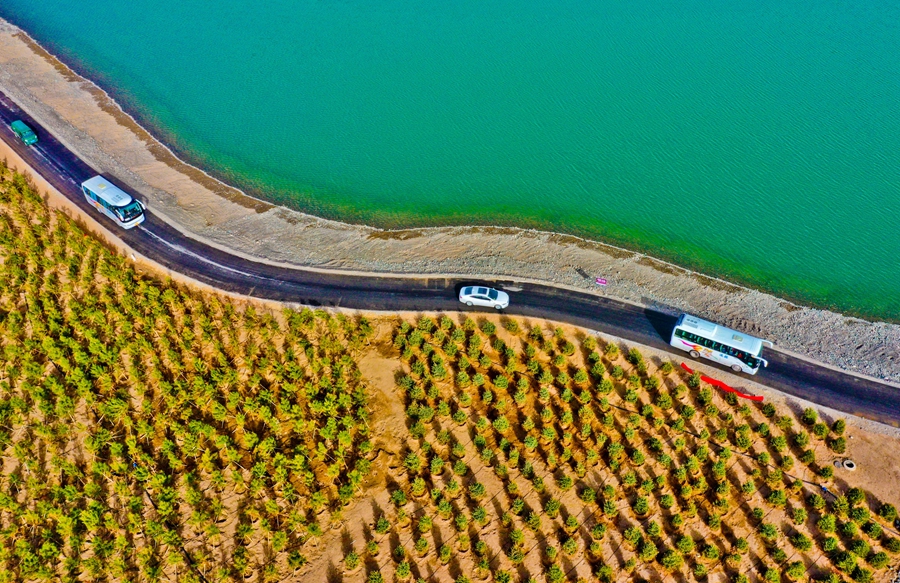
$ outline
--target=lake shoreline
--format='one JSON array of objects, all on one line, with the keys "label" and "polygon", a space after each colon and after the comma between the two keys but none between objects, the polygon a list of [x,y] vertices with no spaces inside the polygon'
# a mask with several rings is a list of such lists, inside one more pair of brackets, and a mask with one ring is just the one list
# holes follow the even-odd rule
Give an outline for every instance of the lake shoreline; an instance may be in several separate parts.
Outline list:
[{"label": "lake shoreline", "polygon": [[[153,212],[183,232],[216,247],[258,260],[301,267],[347,271],[446,276],[481,276],[546,282],[610,296],[670,313],[689,312],[768,339],[782,348],[845,370],[885,380],[900,381],[900,325],[868,321],[835,312],[807,307],[752,289],[674,265],[648,255],[570,235],[526,229],[493,226],[433,227],[387,230],[324,219],[276,205],[254,197],[185,162],[130,116],[100,87],[78,75],[14,25],[0,19],[0,88],[77,154],[104,173],[140,193]],[[594,283],[594,277],[606,277],[610,285],[601,288]]]}]

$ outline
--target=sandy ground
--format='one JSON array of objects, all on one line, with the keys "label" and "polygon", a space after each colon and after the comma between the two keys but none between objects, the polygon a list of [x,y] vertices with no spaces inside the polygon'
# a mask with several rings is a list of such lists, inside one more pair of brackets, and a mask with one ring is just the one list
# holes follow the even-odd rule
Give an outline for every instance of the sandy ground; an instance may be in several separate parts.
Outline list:
[{"label": "sandy ground", "polygon": [[[369,497],[353,503],[326,534],[314,553],[310,554],[310,567],[302,572],[299,580],[304,581],[326,574],[329,581],[361,582],[365,580],[366,569],[346,573],[341,561],[350,549],[360,550],[367,540],[376,539],[384,550],[400,543],[410,550],[414,541],[407,535],[374,535],[371,528],[378,516],[392,513],[387,485],[393,477],[403,474],[401,463],[408,437],[405,428],[405,413],[398,399],[395,377],[403,368],[390,346],[390,333],[401,320],[413,323],[421,314],[439,318],[441,313],[406,314],[374,320],[377,332],[373,343],[381,349],[368,352],[358,363],[372,390],[373,418],[378,420],[373,433],[378,436],[378,471],[367,484]],[[873,509],[882,503],[900,504],[900,493],[895,486],[900,477],[900,452],[896,446],[900,439],[900,430],[850,416],[778,393],[743,377],[708,368],[700,364],[694,367],[748,393],[762,395],[782,413],[793,412],[798,427],[802,409],[811,406],[817,410],[822,421],[830,423],[839,418],[847,419],[848,450],[843,456],[836,456],[821,442],[815,439],[813,446],[819,463],[827,464],[837,460],[853,459],[859,467],[854,471],[836,469],[830,491],[843,492],[851,486],[863,486]],[[452,570],[442,566],[435,560],[433,547],[425,557],[413,559],[427,580],[452,581]],[[581,339],[589,334],[598,336],[605,343],[611,341],[619,344],[624,354],[631,345],[597,332],[562,324],[566,338]],[[367,560],[367,569],[380,568],[388,576],[393,570],[392,561],[383,549],[379,556]],[[496,324],[498,337],[509,343],[514,341],[500,324],[504,316],[485,314],[478,317],[478,321],[489,320]],[[671,355],[642,346],[638,347],[647,360],[658,366]],[[535,325],[548,329],[557,328],[558,323],[535,319],[513,318],[526,328]],[[530,553],[525,565],[532,574],[541,572],[538,552]],[[798,463],[791,475],[818,483],[819,479]],[[499,544],[498,532],[485,531],[480,535],[492,545]],[[493,493],[499,486],[490,482],[493,477],[489,472],[482,477]],[[616,565],[616,557],[605,557],[607,564]],[[716,538],[717,534],[706,532],[702,536]],[[722,580],[720,573],[709,580]],[[755,423],[764,419],[757,413]],[[395,539],[388,544],[388,536]]]},{"label": "sandy ground", "polygon": [[[859,374],[900,382],[900,325],[865,321],[832,312],[802,307],[770,295],[691,272],[638,253],[569,236],[529,230],[489,227],[456,227],[387,231],[321,219],[252,198],[183,162],[134,121],[101,89],[73,72],[16,27],[0,19],[0,89],[92,166],[140,193],[152,212],[183,232],[208,244],[259,260],[309,268],[364,272],[485,276],[548,282],[610,296],[673,313],[690,312],[770,340],[782,349]],[[609,286],[601,289],[592,282],[597,275],[609,279]]]}]

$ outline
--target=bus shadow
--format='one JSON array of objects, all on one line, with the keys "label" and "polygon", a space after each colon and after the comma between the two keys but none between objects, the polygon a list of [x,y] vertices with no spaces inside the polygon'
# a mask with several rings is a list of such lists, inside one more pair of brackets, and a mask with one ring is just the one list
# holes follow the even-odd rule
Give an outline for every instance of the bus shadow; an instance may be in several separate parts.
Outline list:
[{"label": "bus shadow", "polygon": [[644,315],[655,331],[661,340],[667,344],[670,342],[675,325],[677,321],[678,317],[648,308],[644,308]]}]

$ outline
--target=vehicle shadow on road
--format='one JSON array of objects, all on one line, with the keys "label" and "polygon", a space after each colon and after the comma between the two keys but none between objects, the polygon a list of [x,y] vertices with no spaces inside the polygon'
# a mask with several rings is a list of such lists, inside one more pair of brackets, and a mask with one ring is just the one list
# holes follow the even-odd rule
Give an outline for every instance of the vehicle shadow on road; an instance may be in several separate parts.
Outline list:
[{"label": "vehicle shadow on road", "polygon": [[668,344],[669,343],[677,320],[677,316],[670,315],[650,308],[644,308],[644,314],[647,320],[651,325],[661,340]]}]

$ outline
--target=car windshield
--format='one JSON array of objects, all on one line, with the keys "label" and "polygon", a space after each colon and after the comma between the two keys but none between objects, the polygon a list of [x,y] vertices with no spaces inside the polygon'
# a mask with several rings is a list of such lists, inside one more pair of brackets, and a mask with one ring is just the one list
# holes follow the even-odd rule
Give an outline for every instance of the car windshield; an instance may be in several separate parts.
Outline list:
[{"label": "car windshield", "polygon": [[497,291],[493,289],[489,289],[491,290],[488,290],[488,295],[491,300],[497,300],[498,296],[499,295]]},{"label": "car windshield", "polygon": [[123,222],[127,222],[136,218],[142,214],[143,210],[137,201],[132,201],[131,203],[123,207],[116,207],[116,212],[117,214]]}]

